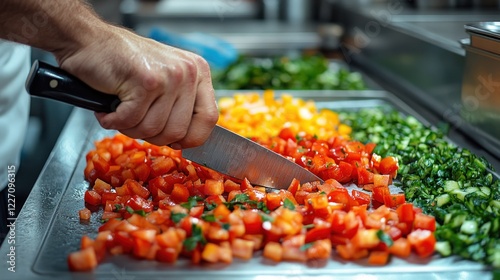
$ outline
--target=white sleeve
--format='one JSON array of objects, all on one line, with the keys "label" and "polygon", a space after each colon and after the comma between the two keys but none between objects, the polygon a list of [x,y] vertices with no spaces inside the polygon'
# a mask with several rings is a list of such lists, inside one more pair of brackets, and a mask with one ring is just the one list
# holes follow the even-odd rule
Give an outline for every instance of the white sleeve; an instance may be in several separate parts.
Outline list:
[{"label": "white sleeve", "polygon": [[27,46],[0,40],[0,191],[7,185],[8,166],[14,165],[16,172],[19,168],[20,155],[28,123],[29,114],[30,98],[25,89],[25,81],[29,73],[31,48]]}]

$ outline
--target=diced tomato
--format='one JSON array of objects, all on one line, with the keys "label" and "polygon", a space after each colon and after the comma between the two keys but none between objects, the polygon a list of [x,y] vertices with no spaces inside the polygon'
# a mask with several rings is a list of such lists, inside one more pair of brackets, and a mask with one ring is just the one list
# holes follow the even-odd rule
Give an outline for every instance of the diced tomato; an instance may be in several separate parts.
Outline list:
[{"label": "diced tomato", "polygon": [[390,195],[390,191],[388,187],[377,187],[372,189],[372,196],[373,200],[378,201],[376,202],[384,203],[384,197],[388,195]]},{"label": "diced tomato", "polygon": [[247,210],[242,218],[243,222],[245,226],[245,232],[248,234],[263,234],[262,219],[259,213],[255,211]]},{"label": "diced tomato", "polygon": [[231,244],[232,252],[235,257],[247,260],[251,258],[252,258],[253,254],[254,247],[254,243],[255,242],[238,238],[237,238],[236,237]]},{"label": "diced tomato", "polygon": [[173,159],[169,157],[162,156],[153,160],[151,164],[151,175],[153,178],[159,176],[166,174],[174,168],[175,168],[176,164],[174,160]]},{"label": "diced tomato", "polygon": [[131,208],[135,211],[143,210],[146,212],[150,212],[153,210],[153,206],[152,201],[148,200],[145,199],[137,195],[132,195],[132,197],[126,202],[126,206],[132,207]]},{"label": "diced tomato", "polygon": [[395,208],[400,205],[406,202],[404,193],[400,193],[396,194],[385,194],[383,198],[384,202],[383,200],[385,206]]},{"label": "diced tomato", "polygon": [[280,243],[276,242],[268,242],[265,246],[263,252],[263,257],[267,258],[276,262],[280,262],[282,259],[283,249]]},{"label": "diced tomato", "polygon": [[354,200],[358,201],[358,203],[362,205],[365,204],[369,204],[371,200],[371,198],[369,194],[353,189],[352,192],[352,196],[354,199]]},{"label": "diced tomato", "polygon": [[97,192],[97,193],[101,195],[106,191],[110,191],[111,189],[111,185],[98,178],[99,179],[96,179],[93,186],[93,190]]},{"label": "diced tomato", "polygon": [[98,264],[95,252],[92,247],[88,247],[88,248],[78,251],[69,254],[68,259],[68,266],[71,271],[89,271],[94,269]]},{"label": "diced tomato", "polygon": [[398,216],[400,222],[407,223],[413,223],[415,216],[414,208],[412,203],[404,203],[400,205],[399,205],[397,209],[396,209]]},{"label": "diced tomato", "polygon": [[380,163],[379,170],[381,174],[391,174],[396,171],[397,171],[399,167],[397,158],[390,156],[383,158]]},{"label": "diced tomato", "polygon": [[394,240],[393,244],[389,248],[389,252],[394,255],[402,258],[406,258],[410,256],[411,252],[411,246],[407,239],[403,237],[398,239]]},{"label": "diced tomato", "polygon": [[361,185],[374,183],[374,174],[366,169],[365,167],[358,167],[357,170],[357,176],[358,184]]},{"label": "diced tomato", "polygon": [[409,234],[407,238],[409,242],[414,250],[420,257],[425,258],[430,256],[434,253],[436,241],[435,237],[432,231],[427,230],[417,229]]},{"label": "diced tomato", "polygon": [[182,184],[175,183],[172,191],[170,197],[172,200],[173,201],[177,203],[187,202],[187,201],[189,197],[189,190]]},{"label": "diced tomato", "polygon": [[150,193],[148,189],[143,186],[138,182],[134,180],[127,180],[125,183],[125,184],[129,190],[130,194],[135,194],[141,197],[146,199],[147,198],[150,196]]},{"label": "diced tomato", "polygon": [[133,169],[133,171],[137,180],[142,182],[146,182],[149,177],[151,169],[150,168],[145,162],[141,163]]},{"label": "diced tomato", "polygon": [[416,215],[415,213],[415,218],[413,224],[413,228],[416,229],[428,230],[434,232],[436,229],[436,224],[435,217],[431,216],[421,213],[417,213]]},{"label": "diced tomato", "polygon": [[168,247],[166,248],[159,248],[156,252],[156,254],[155,259],[160,262],[170,263],[174,263],[176,262],[178,258],[179,252],[174,249],[175,248]]},{"label": "diced tomato", "polygon": [[354,236],[351,241],[352,241],[352,243],[355,248],[364,249],[368,249],[375,248],[380,242],[379,238],[377,236],[377,229],[360,229]]},{"label": "diced tomato", "polygon": [[389,259],[389,252],[387,251],[372,251],[369,256],[368,259],[368,263],[371,265],[376,265],[381,266],[387,264],[387,263]]},{"label": "diced tomato", "polygon": [[88,208],[84,208],[80,210],[79,211],[79,216],[80,220],[85,221],[89,221],[91,217],[91,212]]},{"label": "diced tomato", "polygon": [[208,196],[209,195],[220,195],[224,193],[224,185],[222,181],[220,180],[207,179],[205,182],[204,189],[204,194]]},{"label": "diced tomato", "polygon": [[94,206],[97,206],[101,204],[101,197],[96,191],[92,190],[87,190],[85,193],[84,197],[85,203],[87,203]]}]

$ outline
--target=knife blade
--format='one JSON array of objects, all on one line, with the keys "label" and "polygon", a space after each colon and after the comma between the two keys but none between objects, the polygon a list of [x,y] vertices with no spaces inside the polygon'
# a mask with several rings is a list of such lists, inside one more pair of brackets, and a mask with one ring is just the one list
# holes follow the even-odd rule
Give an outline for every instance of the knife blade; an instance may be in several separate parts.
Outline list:
[{"label": "knife blade", "polygon": [[[283,189],[288,187],[294,177],[302,183],[317,181],[323,182],[320,178],[304,168],[275,152],[260,145],[255,142],[230,131],[220,126],[216,125],[206,142],[198,147],[183,149],[182,154],[184,158],[237,179],[247,179],[253,184],[273,188]],[[92,88],[74,76],[59,68],[40,61],[35,60],[26,81],[26,89],[30,95],[61,101],[82,108],[98,112],[114,112],[120,103],[118,96],[103,93]]]}]

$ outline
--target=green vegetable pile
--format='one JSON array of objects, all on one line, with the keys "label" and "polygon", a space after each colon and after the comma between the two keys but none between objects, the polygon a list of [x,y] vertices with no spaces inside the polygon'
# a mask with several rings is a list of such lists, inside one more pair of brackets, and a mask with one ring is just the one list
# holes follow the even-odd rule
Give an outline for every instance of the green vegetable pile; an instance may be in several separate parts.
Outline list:
[{"label": "green vegetable pile", "polygon": [[422,208],[425,213],[435,216],[439,225],[435,233],[438,240],[436,250],[444,256],[458,255],[466,259],[477,261],[496,267],[500,267],[500,181],[493,177],[491,165],[484,159],[472,154],[469,150],[460,148],[446,140],[444,132],[428,128],[412,116],[404,116],[398,112],[380,108],[362,110],[355,112],[341,112],[342,120],[353,128],[352,138],[365,142],[376,142],[377,146],[374,152],[382,156],[392,155],[398,157],[400,168],[398,176],[401,186],[405,192],[407,200]]},{"label": "green vegetable pile", "polygon": [[258,89],[262,90],[269,89],[304,90],[302,89],[315,90],[361,90],[366,88],[362,77],[359,73],[350,71],[345,69],[334,70],[329,67],[329,61],[325,57],[318,55],[312,55],[296,58],[283,57],[265,58],[254,58],[241,56],[238,60],[222,71],[213,71],[213,78],[214,88],[219,89],[239,90],[246,89]]}]

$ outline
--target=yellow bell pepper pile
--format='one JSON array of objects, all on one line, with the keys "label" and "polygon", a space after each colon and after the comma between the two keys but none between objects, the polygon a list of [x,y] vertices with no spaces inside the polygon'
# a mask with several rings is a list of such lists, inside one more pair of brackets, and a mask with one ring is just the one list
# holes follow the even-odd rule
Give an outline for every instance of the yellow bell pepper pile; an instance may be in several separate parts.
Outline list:
[{"label": "yellow bell pepper pile", "polygon": [[351,131],[351,127],[341,123],[337,113],[327,109],[318,110],[315,105],[314,101],[307,101],[299,98],[295,98],[288,94],[284,94],[276,98],[273,90],[266,90],[261,96],[257,93],[237,93],[232,97],[222,97],[218,102],[220,114],[218,124],[241,135],[249,138],[254,137],[265,140],[278,135],[281,130],[288,127],[295,133],[305,133],[311,135],[315,135],[320,139],[327,139],[333,136],[342,136],[349,138]]}]

